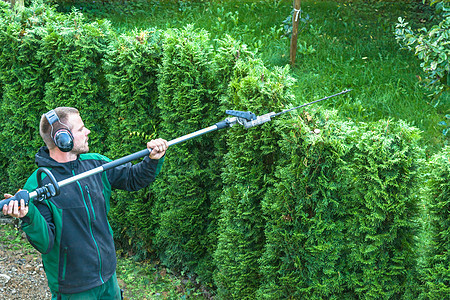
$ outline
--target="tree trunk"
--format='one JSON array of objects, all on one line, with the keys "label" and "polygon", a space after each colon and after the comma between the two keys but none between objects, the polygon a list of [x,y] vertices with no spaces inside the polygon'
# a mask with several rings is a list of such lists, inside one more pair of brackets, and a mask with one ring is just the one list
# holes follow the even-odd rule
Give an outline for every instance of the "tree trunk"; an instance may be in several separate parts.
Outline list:
[{"label": "tree trunk", "polygon": [[298,27],[300,15],[301,0],[294,0],[294,6],[293,21],[293,25],[291,41],[290,54],[290,62],[291,66],[295,66],[295,62],[297,47],[298,31]]},{"label": "tree trunk", "polygon": [[24,0],[11,0],[11,8],[15,8],[13,7],[17,4],[20,7],[24,7]]}]

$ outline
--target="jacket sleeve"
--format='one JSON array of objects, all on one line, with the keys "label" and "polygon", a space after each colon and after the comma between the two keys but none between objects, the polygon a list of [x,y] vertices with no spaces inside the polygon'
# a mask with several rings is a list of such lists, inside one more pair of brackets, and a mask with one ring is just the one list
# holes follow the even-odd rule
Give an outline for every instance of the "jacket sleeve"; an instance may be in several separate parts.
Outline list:
[{"label": "jacket sleeve", "polygon": [[164,160],[164,157],[158,160],[154,160],[146,156],[142,161],[136,164],[129,163],[122,165],[116,167],[110,170],[106,171],[108,180],[110,183],[112,188],[120,189],[130,191],[136,191],[143,188],[147,187],[151,182],[153,182],[160,171]]},{"label": "jacket sleeve", "polygon": [[[50,252],[54,244],[55,236],[55,227],[51,211],[45,200],[42,202],[35,202],[34,199],[29,202],[29,209],[27,215],[21,219],[22,227],[27,236],[27,238],[33,247],[43,254]],[[34,183],[35,173],[29,179],[23,188],[29,191],[35,190],[38,185]]]}]

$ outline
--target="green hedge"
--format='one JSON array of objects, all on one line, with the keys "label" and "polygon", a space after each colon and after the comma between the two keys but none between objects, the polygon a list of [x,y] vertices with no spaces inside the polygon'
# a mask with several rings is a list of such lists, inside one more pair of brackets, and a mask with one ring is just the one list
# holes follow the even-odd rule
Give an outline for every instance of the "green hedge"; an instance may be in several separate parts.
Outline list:
[{"label": "green hedge", "polygon": [[0,161],[2,177],[2,188],[11,192],[18,189],[33,169],[34,155],[41,141],[37,124],[43,106],[42,101],[45,91],[45,84],[49,76],[48,71],[42,67],[42,62],[36,54],[42,46],[42,40],[45,36],[45,27],[57,17],[53,10],[48,10],[41,6],[35,6],[15,13],[8,9],[9,5],[1,1],[2,8],[0,22],[0,42],[2,50],[0,57],[0,85],[2,89],[2,100],[0,104],[0,116],[4,121],[0,123],[0,131],[2,135],[2,146],[0,150]]},{"label": "green hedge", "polygon": [[449,181],[450,171],[450,166],[449,162],[450,156],[450,149],[448,146],[431,158],[425,169],[426,187],[424,195],[425,213],[429,222],[424,225],[426,232],[424,240],[426,244],[425,266],[422,274],[422,278],[425,283],[425,288],[422,294],[424,299],[441,299],[448,298],[450,294],[450,234],[449,230],[450,226],[450,185]]},{"label": "green hedge", "polygon": [[[109,133],[106,124],[109,111],[104,109],[106,100],[104,75],[101,71],[102,58],[109,40],[110,28],[108,22],[102,22],[89,24],[84,22],[81,14],[76,12],[68,15],[57,14],[55,10],[35,2],[31,7],[13,11],[4,8],[0,21],[2,52],[0,59],[1,72],[0,79],[3,90],[0,116],[8,121],[0,125],[4,143],[1,149],[3,170],[7,170],[7,174],[15,191],[34,168],[33,160],[36,150],[42,143],[37,125],[41,114],[57,106],[72,106],[83,107],[82,115],[95,133],[91,134],[92,147],[105,151],[104,138]],[[8,163],[14,160],[14,164]]]},{"label": "green hedge", "polygon": [[[173,270],[188,273],[214,288],[218,299],[291,298],[344,299],[365,298],[410,299],[428,287],[442,291],[440,298],[448,297],[447,286],[440,274],[445,263],[445,243],[439,238],[426,260],[430,265],[421,281],[416,281],[418,256],[424,255],[416,249],[416,240],[424,236],[417,233],[418,198],[415,194],[422,150],[417,145],[419,132],[399,120],[360,124],[344,121],[335,113],[310,110],[311,114],[290,114],[249,130],[239,126],[203,136],[169,148],[160,178],[149,189],[135,193],[115,192],[110,218],[120,250],[161,261]],[[288,67],[269,69],[243,45],[229,36],[211,42],[208,32],[189,26],[183,29],[157,30],[137,30],[118,36],[107,21],[88,23],[78,11],[63,15],[44,5],[37,3],[17,13],[0,4],[0,80],[1,94],[0,115],[5,121],[0,126],[0,164],[3,190],[12,192],[20,186],[34,167],[33,155],[42,143],[37,131],[39,116],[54,106],[67,105],[78,107],[87,126],[91,131],[91,150],[106,154],[113,159],[145,148],[145,142],[155,136],[170,140],[214,124],[225,118],[225,109],[250,110],[258,115],[290,107],[298,102],[291,94],[295,84]],[[438,195],[436,203],[429,201],[438,238],[445,237],[446,214],[440,214],[446,191],[439,192],[445,181],[430,186],[430,194]],[[435,178],[445,178],[446,174],[434,173]]]},{"label": "green hedge", "polygon": [[[162,59],[162,32],[152,29],[135,31],[127,35],[122,35],[111,41],[103,62],[103,66],[109,94],[108,103],[110,117],[108,123],[111,132],[120,134],[109,134],[106,139],[109,149],[107,156],[117,158],[144,149],[147,141],[157,136],[160,122],[160,114],[157,105],[158,94],[157,79],[157,71]],[[155,254],[152,243],[155,233],[156,220],[152,215],[152,209],[155,196],[151,189],[146,189],[141,191],[133,193],[118,191],[113,195],[113,199],[117,200],[111,211],[111,224],[115,231],[115,237],[118,248],[127,249],[141,258],[145,258]]]},{"label": "green hedge", "polygon": [[357,124],[339,121],[334,115],[326,112],[312,115],[306,115],[280,123],[281,138],[280,143],[282,156],[276,175],[276,184],[266,195],[263,205],[266,218],[266,230],[267,242],[264,254],[260,260],[264,278],[259,294],[260,298],[277,299],[292,297],[296,299],[357,299],[361,298],[378,299],[410,299],[412,281],[416,275],[415,236],[417,232],[416,215],[418,207],[417,199],[411,189],[418,181],[418,170],[421,151],[417,144],[419,133],[402,122],[381,121],[373,124]]},{"label": "green hedge", "polygon": [[[210,259],[214,244],[214,235],[210,234],[216,220],[210,216],[211,207],[215,200],[209,196],[221,171],[210,167],[218,158],[214,150],[214,134],[193,139],[169,149],[162,175],[155,188],[157,202],[155,206],[155,215],[158,221],[158,226],[155,243],[163,263],[173,269],[195,272],[205,279],[210,277],[213,267]],[[221,92],[218,88],[217,71],[214,62],[214,52],[207,32],[202,30],[198,31],[189,26],[182,29],[167,30],[164,35],[162,62],[159,71],[158,85],[159,93],[158,106],[161,111],[161,135],[168,140],[177,138],[213,124],[217,121],[218,98]]]},{"label": "green hedge", "polygon": [[338,121],[335,115],[305,113],[300,116],[278,122],[277,130],[281,136],[279,140],[281,157],[278,162],[274,186],[265,195],[262,205],[266,223],[265,228],[267,240],[264,251],[260,261],[263,278],[258,294],[260,299],[281,299],[291,297],[295,299],[341,299],[355,295],[350,287],[346,286],[348,250],[346,243],[348,239],[347,206],[342,196],[350,194],[341,165],[349,162],[345,157],[353,148],[351,139],[357,130],[353,124]]},{"label": "green hedge", "polygon": [[81,108],[81,113],[84,121],[92,132],[89,137],[93,148],[102,153],[108,149],[105,140],[109,133],[110,110],[106,109],[109,105],[105,75],[102,69],[102,62],[111,41],[111,27],[107,21],[100,21],[92,23],[85,23],[82,13],[75,11],[47,27],[47,31],[37,55],[41,60],[50,75],[45,86],[45,95],[43,100],[48,108],[60,106],[71,106]]}]

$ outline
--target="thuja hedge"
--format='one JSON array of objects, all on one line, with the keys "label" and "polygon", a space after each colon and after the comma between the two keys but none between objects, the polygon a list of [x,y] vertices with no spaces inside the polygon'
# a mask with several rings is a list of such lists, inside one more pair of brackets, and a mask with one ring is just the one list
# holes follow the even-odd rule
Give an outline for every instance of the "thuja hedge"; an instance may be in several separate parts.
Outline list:
[{"label": "thuja hedge", "polygon": [[0,159],[14,189],[17,189],[33,168],[34,154],[41,143],[37,126],[41,113],[60,105],[83,107],[83,118],[97,131],[91,136],[94,145],[104,152],[105,148],[101,142],[107,134],[108,111],[105,107],[106,95],[106,86],[101,66],[101,62],[108,45],[109,26],[107,22],[85,23],[81,14],[75,12],[66,16],[57,13],[52,9],[41,4],[34,3],[31,7],[14,11],[4,8],[0,20],[0,42],[2,46],[2,53],[0,58],[2,90],[1,117],[8,121],[0,125],[4,144],[1,148],[2,157]]},{"label": "thuja hedge", "polygon": [[[110,115],[109,132],[122,134],[109,134],[106,139],[109,148],[107,153],[108,157],[117,157],[132,153],[143,148],[147,141],[157,136],[160,119],[159,109],[156,104],[158,95],[157,70],[162,58],[162,32],[152,29],[140,31],[135,31],[127,35],[122,35],[111,41],[103,63],[109,96],[108,110]],[[130,193],[119,191],[114,195],[114,199],[124,199],[128,201],[118,201],[111,213],[111,224],[115,229],[116,242],[119,248],[126,249],[142,258],[148,257],[152,248],[152,241],[155,234],[156,219],[152,215],[153,202],[155,198],[152,188],[134,193]]]},{"label": "thuja hedge", "polygon": [[430,222],[424,227],[425,231],[426,254],[425,265],[421,273],[423,282],[425,282],[425,287],[422,294],[424,299],[439,299],[448,298],[450,294],[450,234],[449,230],[450,226],[450,186],[449,182],[450,170],[450,149],[448,146],[432,157],[429,162],[425,171],[426,185],[425,193],[426,197],[424,202],[427,216],[429,217]]},{"label": "thuja hedge", "polygon": [[[247,130],[239,126],[198,138],[170,148],[159,180],[147,192],[114,194],[111,221],[116,233],[117,244],[124,250],[159,260],[174,270],[196,273],[202,281],[216,287],[218,299],[235,299],[307,297],[318,298],[409,298],[413,293],[416,256],[414,245],[417,198],[413,196],[420,150],[417,144],[418,132],[402,122],[383,121],[367,124],[344,123],[336,114],[312,113],[310,115],[290,116]],[[116,158],[143,148],[147,140],[153,137],[172,139],[223,120],[225,109],[250,110],[260,115],[270,111],[278,111],[296,102],[291,93],[294,83],[287,67],[270,70],[243,45],[229,37],[212,42],[206,31],[189,28],[162,31],[151,29],[116,36],[107,21],[87,23],[78,11],[63,16],[43,4],[35,4],[16,13],[1,4],[0,19],[1,117],[9,122],[2,122],[0,160],[3,189],[11,192],[20,186],[33,168],[33,154],[42,143],[37,130],[39,115],[56,106],[67,105],[79,107],[84,121],[91,130],[91,150]]]},{"label": "thuja hedge", "polygon": [[[220,213],[217,249],[214,254],[217,269],[214,276],[218,291],[218,297],[224,299],[234,299],[255,298],[255,293],[261,281],[258,260],[261,255],[265,241],[264,234],[264,221],[262,217],[261,203],[267,188],[273,184],[274,165],[277,160],[277,137],[274,133],[273,123],[266,123],[260,128],[254,128],[248,131],[241,127],[234,128],[228,132],[227,139],[228,151],[225,156],[225,165],[222,176],[224,185],[223,194],[220,198]],[[279,110],[283,103],[288,103],[292,100],[291,91],[293,80],[288,74],[288,69],[277,69],[271,73],[258,59],[239,60],[235,67],[233,76],[229,86],[228,98],[224,100],[224,105],[228,105],[245,111],[249,110],[262,114],[269,111]]]},{"label": "thuja hedge", "polygon": [[44,29],[47,23],[53,19],[53,14],[48,12],[44,7],[40,6],[30,10],[26,10],[12,14],[7,3],[1,1],[0,40],[2,50],[0,56],[0,80],[2,99],[0,106],[0,117],[6,121],[0,123],[0,130],[2,137],[2,147],[0,147],[0,159],[2,178],[1,183],[2,191],[12,186],[15,191],[31,171],[35,152],[40,142],[37,136],[36,122],[42,108],[42,102],[45,92],[45,83],[49,71],[42,67],[41,60],[35,56],[41,46],[41,40],[45,36]]},{"label": "thuja hedge", "polygon": [[279,122],[277,129],[282,137],[279,142],[281,155],[276,174],[276,183],[266,194],[262,204],[266,222],[266,240],[265,250],[260,260],[262,279],[261,287],[258,291],[259,298],[272,299],[294,298],[301,299],[410,299],[417,294],[414,280],[417,276],[415,248],[415,238],[417,231],[416,217],[418,201],[410,186],[417,184],[419,161],[421,151],[417,144],[420,132],[403,123],[383,121],[366,124],[339,121],[332,113],[318,112],[310,115],[306,113],[296,118]]},{"label": "thuja hedge", "polygon": [[[173,147],[165,161],[164,171],[155,188],[156,201],[155,206],[155,216],[158,222],[155,240],[155,245],[164,264],[179,270],[189,270],[201,275],[205,279],[210,278],[213,267],[211,256],[215,243],[215,235],[216,219],[211,209],[216,199],[210,196],[215,192],[221,169],[214,166],[219,165],[220,153],[215,153],[215,134],[199,137]],[[161,112],[160,136],[176,138],[209,126],[219,121],[218,117],[221,113],[217,109],[220,96],[224,91],[218,88],[217,68],[214,61],[214,53],[207,31],[197,31],[190,26],[184,29],[167,30],[164,35],[163,56],[159,71],[158,80],[159,97],[157,104]]]}]

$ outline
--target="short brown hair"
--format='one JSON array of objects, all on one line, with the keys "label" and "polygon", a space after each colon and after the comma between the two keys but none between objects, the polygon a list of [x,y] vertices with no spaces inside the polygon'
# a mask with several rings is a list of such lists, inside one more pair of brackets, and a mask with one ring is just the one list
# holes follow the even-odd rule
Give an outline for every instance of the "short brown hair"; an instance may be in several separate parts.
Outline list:
[{"label": "short brown hair", "polygon": [[[40,127],[40,134],[44,142],[50,150],[56,147],[56,146],[52,139],[51,134],[52,128],[49,123],[46,117],[46,113],[41,116]],[[79,114],[78,109],[71,107],[59,107],[54,109],[55,112],[59,119],[61,124],[68,126],[70,130],[73,125],[68,123],[69,116],[73,114]],[[54,124],[53,126],[58,126]]]}]

